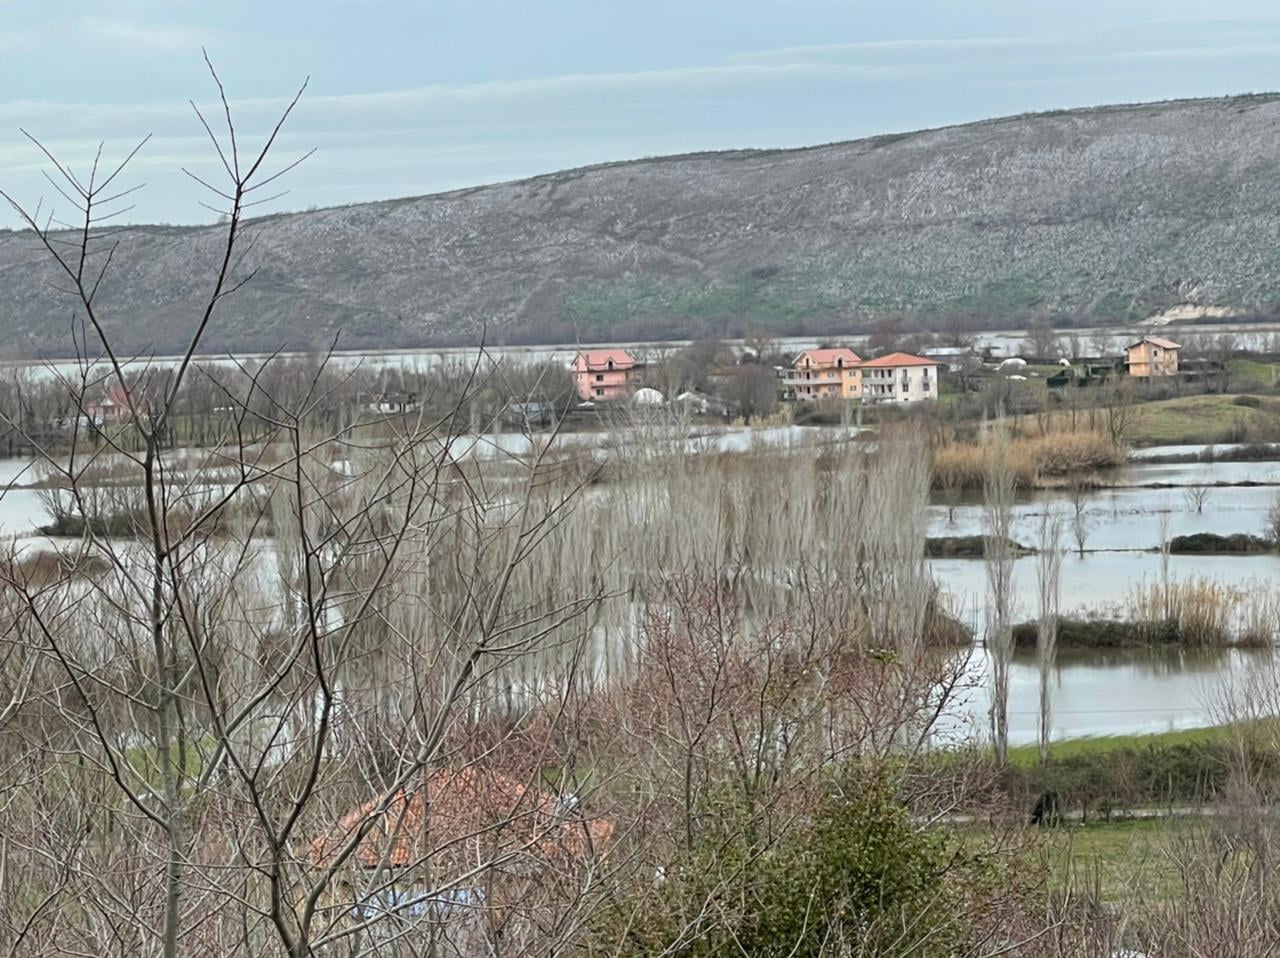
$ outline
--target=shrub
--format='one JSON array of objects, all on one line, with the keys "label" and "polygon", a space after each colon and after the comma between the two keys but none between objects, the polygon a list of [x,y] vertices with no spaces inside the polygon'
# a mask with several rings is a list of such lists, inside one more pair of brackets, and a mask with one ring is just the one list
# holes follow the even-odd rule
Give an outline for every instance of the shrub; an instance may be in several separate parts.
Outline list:
[{"label": "shrub", "polygon": [[1265,538],[1241,533],[1229,535],[1223,535],[1212,533],[1198,533],[1189,535],[1176,536],[1169,540],[1169,552],[1176,554],[1217,554],[1266,552],[1272,548],[1273,542]]},{"label": "shrub", "polygon": [[[925,555],[930,558],[984,558],[988,553],[987,545],[989,537],[980,535],[931,537],[926,539]],[[1016,556],[1028,555],[1035,551],[1009,538],[1007,545],[1010,554]]]},{"label": "shrub", "polygon": [[721,826],[668,870],[656,888],[638,889],[637,900],[618,902],[605,912],[595,931],[609,953],[672,954],[699,956],[858,954],[884,956],[946,956],[961,952],[984,889],[990,893],[1007,879],[997,863],[966,854],[947,831],[915,827],[909,812],[882,777],[868,781],[842,781],[802,826],[777,841],[769,842],[758,822],[741,822],[723,808],[707,811],[719,818]]},{"label": "shrub", "polygon": [[1227,785],[1232,764],[1229,747],[1224,743],[1205,743],[1133,746],[1078,754],[1050,760],[1047,764],[1021,768],[1011,766],[1006,773],[1005,784],[1008,794],[1019,804],[1029,809],[1036,796],[1051,790],[1061,797],[1065,810],[1082,809],[1087,816],[1091,809],[1101,810],[1166,803],[1198,803],[1213,800]]},{"label": "shrub", "polygon": [[1233,398],[1232,403],[1235,405],[1250,408],[1257,408],[1262,405],[1262,401],[1257,397],[1249,395],[1241,395]]},{"label": "shrub", "polygon": [[[1058,618],[1057,645],[1062,648],[1123,648],[1177,643],[1181,639],[1176,622],[1161,620],[1130,621],[1114,619],[1086,619]],[[1022,648],[1035,648],[1037,641],[1038,623],[1031,621],[1015,625],[1013,631],[1015,645]]]}]

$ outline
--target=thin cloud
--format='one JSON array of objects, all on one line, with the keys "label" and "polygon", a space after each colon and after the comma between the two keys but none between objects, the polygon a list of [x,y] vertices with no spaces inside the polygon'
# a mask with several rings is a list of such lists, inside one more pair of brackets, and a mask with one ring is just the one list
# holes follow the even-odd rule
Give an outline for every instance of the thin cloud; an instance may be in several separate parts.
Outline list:
[{"label": "thin cloud", "polygon": [[208,44],[211,38],[206,32],[187,26],[151,24],[128,20],[89,16],[81,19],[79,25],[82,31],[95,40],[124,44],[132,48],[165,53],[186,53]]},{"label": "thin cloud", "polygon": [[[564,74],[515,80],[453,85],[442,84],[358,94],[307,95],[302,102],[303,113],[314,120],[332,111],[365,114],[371,111],[468,107],[557,99],[585,95],[597,98],[604,93],[615,96],[656,91],[693,93],[729,89],[756,83],[772,84],[782,80],[879,79],[910,76],[918,72],[914,67],[879,64],[748,64],[744,63],[629,72]],[[189,121],[193,117],[190,107],[175,96],[173,103],[99,104],[46,101],[20,101],[0,104],[0,121],[27,123],[43,119],[48,123],[110,125],[129,119],[163,123],[175,120]],[[237,99],[232,104],[240,117],[270,116],[289,103],[289,97]]]},{"label": "thin cloud", "polygon": [[848,54],[869,53],[976,51],[991,49],[1017,49],[1043,47],[1059,44],[1063,41],[1054,38],[1014,37],[976,37],[881,40],[783,47],[740,53],[729,58],[733,63],[797,63],[828,59]]}]

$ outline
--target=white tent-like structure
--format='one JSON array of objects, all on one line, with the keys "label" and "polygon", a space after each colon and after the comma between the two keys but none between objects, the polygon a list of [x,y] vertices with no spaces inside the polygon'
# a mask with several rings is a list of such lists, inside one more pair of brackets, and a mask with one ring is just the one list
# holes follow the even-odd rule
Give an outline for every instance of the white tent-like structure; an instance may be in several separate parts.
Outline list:
[{"label": "white tent-like structure", "polygon": [[639,389],[633,394],[632,399],[633,403],[637,405],[661,405],[666,399],[661,392],[655,389],[644,387]]}]

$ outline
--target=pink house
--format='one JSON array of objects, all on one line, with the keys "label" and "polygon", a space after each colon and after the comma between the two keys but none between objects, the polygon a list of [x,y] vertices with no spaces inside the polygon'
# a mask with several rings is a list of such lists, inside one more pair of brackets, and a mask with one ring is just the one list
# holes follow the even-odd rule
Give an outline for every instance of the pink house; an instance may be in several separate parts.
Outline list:
[{"label": "pink house", "polygon": [[638,369],[635,360],[627,351],[620,349],[580,350],[571,367],[577,394],[581,400],[606,401],[624,398],[630,395],[637,385]]},{"label": "pink house", "polygon": [[862,379],[859,367],[863,360],[853,351],[846,347],[807,350],[799,354],[793,363],[793,370],[784,383],[792,387],[798,400],[810,400],[826,398],[845,399],[860,399],[862,395]]}]

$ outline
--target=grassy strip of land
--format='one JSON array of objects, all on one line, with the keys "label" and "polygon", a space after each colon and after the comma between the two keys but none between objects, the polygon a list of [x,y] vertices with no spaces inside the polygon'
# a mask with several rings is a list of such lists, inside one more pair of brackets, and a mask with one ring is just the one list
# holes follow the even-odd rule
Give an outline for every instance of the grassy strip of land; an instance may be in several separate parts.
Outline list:
[{"label": "grassy strip of land", "polygon": [[1255,397],[1244,395],[1197,395],[1144,403],[1135,407],[1126,438],[1135,445],[1160,445],[1274,442],[1280,440],[1280,399],[1273,397]]},{"label": "grassy strip of land", "polygon": [[[1124,750],[1183,747],[1223,741],[1231,730],[1231,726],[1210,726],[1153,733],[1079,737],[1053,742],[1050,757],[1055,760],[1094,758]],[[1010,765],[1026,768],[1040,764],[1038,745],[1033,744],[1009,747],[1007,755]]]}]

